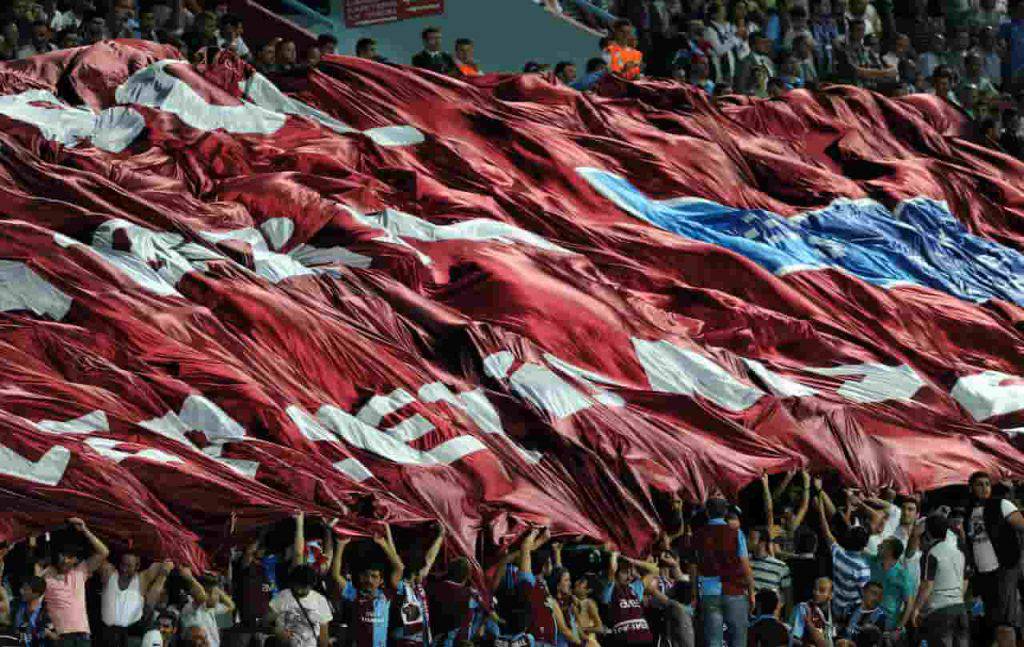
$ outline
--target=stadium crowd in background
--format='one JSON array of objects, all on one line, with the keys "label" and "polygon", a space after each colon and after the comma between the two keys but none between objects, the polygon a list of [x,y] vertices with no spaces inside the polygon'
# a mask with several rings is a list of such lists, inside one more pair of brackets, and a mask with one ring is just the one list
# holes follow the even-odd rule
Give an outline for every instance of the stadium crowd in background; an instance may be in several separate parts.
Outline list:
[{"label": "stadium crowd in background", "polygon": [[233,546],[213,571],[201,573],[159,558],[146,565],[129,547],[112,553],[81,519],[68,519],[67,526],[0,547],[0,645],[150,647],[198,645],[322,647],[333,644],[360,647],[572,646],[773,647],[803,645],[819,647],[1014,645],[1021,632],[1020,568],[1024,520],[1014,500],[1012,486],[977,472],[962,486],[920,497],[900,496],[890,489],[871,497],[854,489],[824,488],[821,480],[802,472],[762,478],[739,497],[746,510],[716,494],[700,505],[690,505],[674,494],[661,502],[661,531],[650,546],[594,546],[581,538],[553,537],[547,528],[529,527],[508,547],[473,556],[484,571],[474,572],[471,561],[448,552],[443,527],[395,528],[373,521],[366,529],[369,539],[335,534],[332,521],[305,518],[301,513]]},{"label": "stadium crowd in background", "polygon": [[[563,12],[607,33],[589,61],[528,61],[523,72],[554,72],[557,79],[582,91],[589,90],[608,72],[627,77],[671,77],[699,87],[718,100],[728,96],[778,97],[791,89],[816,87],[824,83],[854,84],[894,96],[927,91],[961,107],[977,123],[979,140],[1024,157],[1024,0],[644,0],[542,0],[552,11]],[[301,52],[294,41],[278,37],[263,43],[247,43],[241,19],[229,12],[229,0],[12,0],[0,12],[0,61],[122,37],[140,38],[171,44],[193,61],[219,49],[231,49],[266,74],[302,74],[325,54],[337,53],[337,38],[326,34]],[[433,27],[422,32],[423,49],[409,61],[415,66],[465,78],[484,72],[474,59],[474,41],[460,37],[447,47],[441,31]],[[363,38],[352,53],[386,63],[373,39]]]}]

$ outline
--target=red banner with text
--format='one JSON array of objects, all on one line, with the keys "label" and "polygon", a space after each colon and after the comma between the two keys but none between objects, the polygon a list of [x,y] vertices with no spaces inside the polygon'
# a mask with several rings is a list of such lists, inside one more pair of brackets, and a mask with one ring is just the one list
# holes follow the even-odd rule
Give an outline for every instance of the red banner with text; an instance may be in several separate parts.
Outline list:
[{"label": "red banner with text", "polygon": [[444,0],[345,0],[345,21],[347,27],[356,27],[396,21],[423,16],[440,14],[444,12]]}]

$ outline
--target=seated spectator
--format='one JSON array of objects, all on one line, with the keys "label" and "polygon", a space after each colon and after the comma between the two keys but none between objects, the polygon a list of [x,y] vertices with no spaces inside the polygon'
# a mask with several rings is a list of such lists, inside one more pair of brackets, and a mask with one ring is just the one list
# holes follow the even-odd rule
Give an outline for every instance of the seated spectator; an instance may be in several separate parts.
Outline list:
[{"label": "seated spectator", "polygon": [[86,14],[96,10],[91,0],[71,0],[66,3],[67,11],[54,11],[50,24],[51,28],[57,32],[67,29],[77,30],[85,20]]},{"label": "seated spectator", "polygon": [[957,27],[951,31],[949,43],[950,45],[949,49],[942,61],[954,72],[956,82],[961,80],[964,70],[964,59],[970,48],[970,31],[965,27]]},{"label": "seated spectator", "polygon": [[1003,62],[1003,83],[1014,83],[1019,81],[1024,65],[1024,2],[1018,0],[1013,5],[1011,12],[1012,20],[1004,23],[999,26],[997,34],[1004,47]]},{"label": "seated spectator", "polygon": [[627,79],[635,79],[641,74],[643,65],[643,54],[635,46],[636,40],[635,29],[629,21],[619,20],[613,24],[613,36],[604,52],[604,58],[611,72],[622,76]]},{"label": "seated spectator", "polygon": [[871,581],[863,586],[861,603],[852,613],[846,626],[841,633],[844,639],[852,641],[856,639],[857,634],[867,626],[873,626],[883,630],[888,626],[889,618],[885,608],[881,605],[883,597],[883,585],[877,581]]},{"label": "seated spectator", "polygon": [[995,28],[985,27],[978,32],[979,45],[973,50],[982,57],[983,75],[989,79],[997,88],[1002,86],[1002,57],[998,47]]},{"label": "seated spectator", "polygon": [[570,86],[579,91],[585,91],[589,90],[602,78],[607,74],[607,63],[601,58],[592,58],[587,62],[585,75]]},{"label": "seated spectator", "polygon": [[290,40],[282,40],[277,42],[276,57],[276,64],[275,71],[280,72],[291,72],[302,68],[298,62],[297,48],[295,42]]},{"label": "seated spectator", "polygon": [[155,42],[162,42],[166,39],[156,28],[156,17],[152,9],[145,9],[140,13],[139,20],[139,27],[138,38]]},{"label": "seated spectator", "polygon": [[20,40],[20,35],[18,26],[16,22],[12,20],[2,24],[0,28],[0,60],[12,60],[16,58]]},{"label": "seated spectator", "polygon": [[771,589],[763,589],[758,591],[755,597],[755,604],[754,615],[748,630],[747,647],[788,647],[790,640],[790,627],[780,620],[783,607],[782,601],[778,593]]},{"label": "seated spectator", "polygon": [[422,31],[423,50],[412,58],[412,65],[416,67],[430,70],[442,74],[450,74],[457,69],[455,61],[448,53],[442,51],[442,34],[440,28],[430,27]]},{"label": "seated spectator", "polygon": [[820,0],[811,4],[812,15],[809,26],[815,45],[815,53],[819,71],[824,74],[829,72],[833,67],[832,52],[833,44],[840,36],[838,23],[832,11],[831,0]]},{"label": "seated spectator", "polygon": [[726,4],[720,0],[716,0],[709,4],[707,11],[708,16],[703,34],[703,40],[707,42],[710,48],[709,55],[710,66],[714,71],[714,79],[731,79],[736,72],[745,39],[738,35],[736,26],[728,20]]},{"label": "seated spectator", "polygon": [[555,77],[561,82],[566,85],[571,85],[577,81],[577,72],[576,65],[569,61],[562,61],[557,63],[554,69]]},{"label": "seated spectator", "polygon": [[819,647],[832,644],[836,634],[836,624],[833,619],[832,602],[833,597],[832,582],[827,576],[816,579],[812,599],[801,603],[794,610],[790,633],[791,637],[791,644],[809,647]]},{"label": "seated spectator", "polygon": [[984,76],[983,65],[983,60],[980,54],[976,52],[969,52],[965,58],[964,63],[964,73],[961,82],[965,84],[970,84],[976,86],[979,95],[987,99],[999,96],[999,92],[991,80]]},{"label": "seated spectator", "polygon": [[714,90],[713,99],[716,103],[723,98],[734,93],[732,84],[726,83],[716,83]]},{"label": "seated spectator", "polygon": [[[769,98],[770,94],[769,89],[769,84],[772,78],[769,70],[765,66],[759,65],[753,68],[753,83],[749,90],[742,94],[747,94],[759,98]],[[781,88],[784,90],[784,86]],[[780,90],[778,93],[781,94]]]},{"label": "seated spectator", "polygon": [[219,31],[217,35],[217,46],[222,49],[234,51],[240,57],[248,60],[251,56],[251,52],[242,37],[243,28],[241,19],[239,17],[229,13],[222,16],[219,21]]},{"label": "seated spectator", "polygon": [[711,47],[709,43],[704,40],[704,24],[700,21],[695,20],[689,22],[687,31],[680,47],[673,56],[670,66],[673,71],[687,68],[690,58],[695,55],[708,55],[711,51]]},{"label": "seated spectator", "polygon": [[317,38],[316,47],[319,49],[322,56],[332,55],[336,54],[338,41],[336,37],[330,34],[320,34]]},{"label": "seated spectator", "polygon": [[819,79],[817,67],[814,56],[812,41],[808,38],[804,36],[797,36],[793,42],[793,56],[799,77],[807,84],[816,83]]},{"label": "seated spectator", "polygon": [[749,94],[755,94],[756,85],[760,85],[755,78],[755,70],[760,67],[767,71],[767,76],[764,80],[766,90],[767,79],[775,75],[775,65],[771,57],[772,41],[768,37],[758,34],[751,34],[752,48],[751,54],[738,64],[735,85],[739,92]]},{"label": "seated spectator", "polygon": [[49,24],[44,21],[35,21],[31,27],[31,39],[30,43],[18,49],[17,54],[18,58],[26,58],[45,53],[57,50],[57,46],[52,42],[53,33]]},{"label": "seated spectator", "polygon": [[979,31],[986,28],[996,29],[1004,22],[1008,20],[1005,10],[1001,11],[997,8],[997,0],[978,0],[978,8],[973,11],[969,18],[969,27],[974,31]]},{"label": "seated spectator", "polygon": [[87,17],[82,30],[82,36],[83,44],[91,45],[102,41],[108,38],[107,22],[102,15],[95,13]]},{"label": "seated spectator", "polygon": [[277,68],[277,49],[281,39],[276,38],[264,44],[258,51],[254,64],[258,72],[265,74],[276,72]]},{"label": "seated spectator", "polygon": [[787,91],[804,87],[804,80],[799,73],[799,67],[793,54],[791,53],[784,53],[781,57],[779,65],[778,78],[783,84]]},{"label": "seated spectator", "polygon": [[782,97],[788,90],[785,83],[780,77],[772,77],[767,83],[766,88],[768,97],[773,99]]},{"label": "seated spectator", "polygon": [[465,77],[481,76],[481,72],[474,60],[474,44],[472,40],[465,38],[456,39],[455,48],[455,54],[456,68],[459,74]]},{"label": "seated spectator", "polygon": [[315,46],[311,46],[306,50],[305,63],[306,66],[312,68],[318,65],[322,58],[321,50]]},{"label": "seated spectator", "polygon": [[798,6],[790,10],[789,15],[789,25],[783,36],[782,45],[783,49],[792,49],[794,39],[800,36],[810,39],[813,48],[814,37],[810,28],[807,11],[804,7]]},{"label": "seated spectator", "polygon": [[952,91],[953,75],[949,69],[943,65],[939,65],[933,72],[929,80],[930,93],[946,100],[955,105],[959,105],[959,101]]},{"label": "seated spectator", "polygon": [[715,83],[710,78],[710,67],[707,58],[703,56],[695,56],[690,59],[690,64],[687,76],[687,82],[700,88],[706,92],[710,97],[714,92]]},{"label": "seated spectator", "polygon": [[905,34],[900,33],[894,37],[888,51],[882,57],[883,64],[887,67],[898,67],[901,62],[913,58],[913,53],[911,47],[911,39]]},{"label": "seated spectator", "polygon": [[371,38],[362,38],[357,42],[355,52],[357,57],[375,61],[381,63],[388,63],[387,59],[379,54],[377,48],[377,41]]},{"label": "seated spectator", "polygon": [[851,21],[848,26],[849,30],[844,38],[837,42],[835,55],[836,67],[836,76],[843,82],[864,87],[873,87],[880,81],[896,81],[898,77],[898,67],[882,68],[882,62],[876,51],[872,50],[865,41],[865,23],[861,21]]},{"label": "seated spectator", "polygon": [[871,34],[882,34],[882,28],[881,19],[873,4],[865,0],[850,0],[844,17],[847,25],[847,33],[850,29],[850,24],[857,21],[863,21],[866,35]]}]

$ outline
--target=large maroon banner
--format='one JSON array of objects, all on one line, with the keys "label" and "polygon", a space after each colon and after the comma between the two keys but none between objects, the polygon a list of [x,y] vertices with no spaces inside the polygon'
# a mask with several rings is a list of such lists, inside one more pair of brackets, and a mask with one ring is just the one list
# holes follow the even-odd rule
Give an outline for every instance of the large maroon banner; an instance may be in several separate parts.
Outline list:
[{"label": "large maroon banner", "polygon": [[347,27],[356,27],[396,21],[430,15],[442,14],[444,10],[444,0],[345,0],[345,21]]},{"label": "large maroon banner", "polygon": [[532,523],[550,524],[557,536],[583,535],[640,553],[657,531],[657,502],[669,491],[695,501],[719,490],[731,494],[765,474],[805,467],[869,489],[920,491],[961,482],[974,470],[1024,477],[1024,193],[1024,163],[973,142],[968,119],[933,95],[888,99],[851,86],[792,92],[779,100],[736,99],[717,105],[691,85],[609,78],[585,95],[540,75],[487,76],[469,81],[347,57],[328,57],[305,78],[288,77],[291,95],[225,51],[210,65],[189,66],[169,47],[118,40],[0,65],[0,538],[23,536],[74,515],[145,552],[200,564],[211,552],[299,509],[338,521],[337,532],[364,535],[382,518],[406,527],[438,520],[448,528],[453,552],[511,540]]}]

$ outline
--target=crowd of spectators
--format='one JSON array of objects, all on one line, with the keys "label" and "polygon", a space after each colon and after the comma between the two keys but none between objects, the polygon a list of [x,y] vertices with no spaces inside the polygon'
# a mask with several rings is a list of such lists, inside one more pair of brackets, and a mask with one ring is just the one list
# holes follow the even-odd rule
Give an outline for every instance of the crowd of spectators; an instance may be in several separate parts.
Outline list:
[{"label": "crowd of spectators", "polygon": [[396,647],[569,647],[817,646],[821,647],[1014,645],[1021,637],[1021,517],[1009,483],[996,483],[985,473],[973,473],[966,486],[918,497],[882,490],[876,498],[854,489],[824,488],[821,480],[802,472],[763,478],[740,497],[749,513],[717,494],[695,506],[674,495],[661,502],[661,532],[650,546],[596,546],[579,538],[553,537],[547,528],[529,527],[511,545],[474,556],[485,570],[475,573],[468,559],[451,555],[442,526],[392,529],[381,522],[368,523],[366,540],[335,533],[332,521],[295,515],[222,553],[224,562],[203,574],[159,558],[146,566],[129,546],[114,555],[81,519],[69,519],[66,526],[0,548],[0,645],[147,647],[185,646]]},{"label": "crowd of spectators", "polygon": [[[671,77],[698,86],[717,99],[731,94],[773,98],[797,88],[812,89],[824,83],[853,84],[893,96],[922,92],[935,94],[963,109],[977,123],[979,140],[1024,157],[1024,0],[681,0],[537,0],[554,11],[572,11],[577,18],[607,32],[589,61],[527,61],[523,72],[552,72],[560,81],[586,91],[610,71],[632,79],[640,76]],[[278,37],[252,46],[245,40],[243,22],[229,11],[229,0],[10,0],[8,9],[0,9],[0,61],[122,37],[140,38],[170,44],[195,61],[219,49],[231,49],[265,73],[303,73],[325,54],[337,53],[337,39],[327,33],[301,51],[294,41]],[[455,76],[475,76],[484,72],[474,59],[474,41],[460,37],[447,52],[440,29],[428,28],[422,33],[423,49],[409,61],[412,65]],[[384,62],[373,39],[365,38],[356,43],[354,55]]]}]

